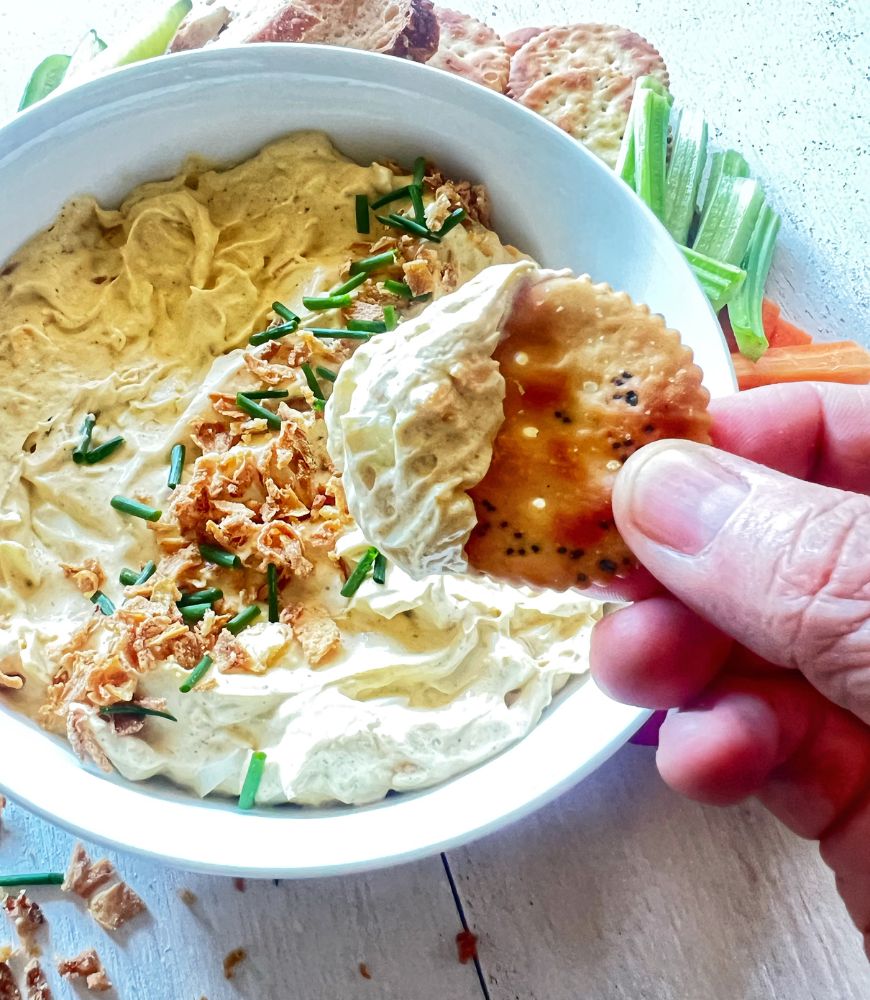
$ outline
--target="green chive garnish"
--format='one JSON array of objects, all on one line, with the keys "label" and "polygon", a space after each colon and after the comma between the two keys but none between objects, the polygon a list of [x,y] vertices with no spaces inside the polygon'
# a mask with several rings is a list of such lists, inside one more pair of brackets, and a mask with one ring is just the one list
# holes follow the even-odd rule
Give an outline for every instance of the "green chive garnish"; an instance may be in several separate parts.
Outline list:
[{"label": "green chive garnish", "polygon": [[73,461],[77,464],[83,463],[90,448],[92,434],[96,421],[96,416],[92,413],[87,413],[82,425],[81,432],[82,437],[80,442],[72,452]]},{"label": "green chive garnish", "polygon": [[197,603],[193,604],[179,605],[179,610],[184,620],[188,622],[192,622],[201,621],[205,615],[207,611],[211,610],[211,603]]},{"label": "green chive garnish", "polygon": [[11,887],[31,885],[59,885],[63,884],[65,877],[63,873],[55,872],[39,872],[35,873],[26,873],[11,875],[0,875],[0,887]]},{"label": "green chive garnish", "polygon": [[318,365],[315,370],[317,375],[330,382],[336,382],[337,374],[329,369]]},{"label": "green chive garnish", "polygon": [[373,564],[372,576],[375,583],[384,585],[386,576],[386,568],[387,562],[386,558],[382,553],[378,552]]},{"label": "green chive garnish", "polygon": [[424,157],[420,156],[415,159],[413,167],[413,178],[412,185],[418,187],[422,187],[422,185],[425,173],[426,162]]},{"label": "green chive garnish", "polygon": [[122,569],[119,575],[120,583],[126,586],[137,586],[143,584],[152,576],[156,568],[154,561],[148,561],[139,572],[126,568]]},{"label": "green chive garnish", "polygon": [[253,752],[248,767],[239,798],[238,805],[239,810],[248,810],[254,807],[256,795],[261,781],[265,765],[266,757],[265,752]]},{"label": "green chive garnish", "polygon": [[371,209],[377,209],[396,200],[403,198],[408,197],[408,192],[410,185],[405,185],[387,193],[370,204]]},{"label": "green chive garnish", "polygon": [[179,608],[191,605],[204,604],[212,604],[223,597],[223,591],[218,588],[208,588],[185,594],[176,602]]},{"label": "green chive garnish", "polygon": [[438,236],[442,237],[448,233],[465,219],[467,214],[465,208],[457,208],[447,218],[438,232]]},{"label": "green chive garnish", "polygon": [[298,319],[294,321],[272,327],[254,334],[249,339],[249,344],[253,346],[259,346],[273,340],[280,339],[285,336],[296,331],[298,327]]},{"label": "green chive garnish", "polygon": [[394,295],[408,299],[413,298],[413,293],[410,287],[404,282],[397,281],[392,279],[388,279],[383,282],[384,289]]},{"label": "green chive garnish", "polygon": [[409,189],[409,194],[413,209],[415,221],[421,225],[426,226],[425,209],[423,201],[422,192],[421,188],[413,184]]},{"label": "green chive garnish", "polygon": [[107,706],[99,707],[99,714],[104,715],[113,715],[118,714],[142,716],[151,716],[165,719],[169,721],[178,722],[177,718],[169,713],[164,711],[151,708],[141,705],[133,703],[117,703]]},{"label": "green chive garnish", "polygon": [[318,311],[332,309],[343,308],[352,305],[352,300],[350,294],[335,294],[327,296],[303,296],[303,305],[308,309],[312,311]]},{"label": "green chive garnish", "polygon": [[392,214],[387,217],[377,217],[383,224],[395,228],[402,229],[412,234],[429,240],[435,242],[440,242],[440,236],[430,232],[427,228],[406,217],[394,214]]},{"label": "green chive garnish", "polygon": [[205,561],[229,568],[239,568],[242,566],[240,557],[220,547],[206,544],[199,544],[198,547],[200,554]]},{"label": "green chive garnish", "polygon": [[326,339],[350,339],[365,340],[369,339],[369,335],[358,331],[350,331],[346,329],[323,328],[315,327],[308,327],[305,331],[319,338]]},{"label": "green chive garnish", "polygon": [[352,319],[347,321],[347,329],[354,332],[381,333],[386,331],[386,325],[384,321],[368,320],[358,320]]},{"label": "green chive garnish", "polygon": [[325,398],[315,375],[310,365],[304,362],[300,367],[305,377],[307,383],[312,392],[317,399],[323,399]]},{"label": "green chive garnish", "polygon": [[244,390],[242,393],[245,397],[252,400],[271,399],[281,399],[289,397],[289,390],[282,390],[275,389],[271,390]]},{"label": "green chive garnish", "polygon": [[364,194],[356,194],[355,199],[356,229],[359,234],[368,234],[370,231],[370,223],[368,197]]},{"label": "green chive garnish", "polygon": [[279,622],[279,596],[277,567],[273,564],[268,564],[267,569],[268,609],[269,622]]},{"label": "green chive garnish", "polygon": [[287,307],[280,302],[276,301],[272,303],[272,308],[274,312],[288,323],[299,323],[300,317]]},{"label": "green chive garnish", "polygon": [[315,411],[319,412],[323,412],[325,409],[326,401],[322,399],[314,399],[312,403],[312,407]]},{"label": "green chive garnish", "polygon": [[234,636],[250,625],[261,613],[261,609],[257,604],[253,604],[246,607],[232,618],[224,627]]},{"label": "green chive garnish", "polygon": [[352,573],[340,591],[341,596],[348,598],[354,595],[368,575],[378,554],[378,549],[370,546],[360,560]]},{"label": "green chive garnish", "polygon": [[125,439],[119,435],[102,444],[92,449],[85,454],[82,460],[85,464],[93,465],[107,458],[112,454],[123,444]]},{"label": "green chive garnish", "polygon": [[170,455],[170,468],[167,482],[168,488],[175,489],[179,484],[181,480],[186,451],[185,447],[182,443],[177,443],[172,447]]},{"label": "green chive garnish", "polygon": [[211,655],[205,654],[199,662],[193,669],[186,679],[179,688],[180,693],[188,693],[192,690],[208,671],[213,662]]},{"label": "green chive garnish", "polygon": [[368,272],[363,271],[350,278],[345,282],[334,289],[329,294],[333,296],[346,294],[355,289],[365,282],[369,276]]},{"label": "green chive garnish", "polygon": [[150,522],[155,522],[160,519],[162,512],[157,509],[130,498],[118,495],[111,497],[110,503],[112,507],[120,512],[125,513],[141,518]]},{"label": "green chive garnish", "polygon": [[267,409],[249,398],[242,393],[237,393],[236,400],[237,407],[253,417],[266,420],[267,424],[274,429],[280,429],[282,421],[278,415]]},{"label": "green chive garnish", "polygon": [[397,328],[398,323],[398,319],[396,307],[393,305],[387,305],[383,307],[385,329],[391,331]]},{"label": "green chive garnish", "polygon": [[110,616],[115,612],[115,605],[102,591],[98,590],[91,595],[90,599],[99,609],[103,615]]},{"label": "green chive garnish", "polygon": [[396,250],[391,250],[353,262],[350,267],[350,274],[355,275],[361,272],[369,272],[381,269],[396,264]]}]

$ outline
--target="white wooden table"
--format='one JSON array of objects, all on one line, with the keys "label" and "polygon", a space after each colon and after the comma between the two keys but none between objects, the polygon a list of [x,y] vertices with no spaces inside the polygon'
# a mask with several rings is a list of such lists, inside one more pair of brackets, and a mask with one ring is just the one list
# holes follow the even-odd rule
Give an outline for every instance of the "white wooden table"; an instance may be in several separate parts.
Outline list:
[{"label": "white wooden table", "polygon": [[[46,958],[96,944],[122,998],[140,1000],[355,1000],[369,997],[402,1000],[618,1000],[866,1000],[870,995],[870,968],[815,848],[785,832],[754,803],[721,812],[681,801],[658,781],[651,749],[629,746],[578,788],[530,819],[442,858],[362,876],[313,882],[249,883],[241,892],[230,879],[187,875],[122,854],[113,860],[147,901],[153,916],[111,940],[71,901],[54,890],[39,891],[51,925]],[[455,0],[504,31],[522,24],[604,19],[628,25],[654,40],[667,58],[676,95],[701,107],[716,125],[719,139],[743,150],[784,216],[773,287],[788,316],[831,339],[867,338],[870,291],[866,258],[870,216],[866,151],[870,137],[870,5],[864,0],[614,0],[605,6],[585,0],[518,0],[503,3]],[[2,0],[0,7],[0,118],[12,113],[30,69],[48,52],[64,51],[89,26],[110,38],[144,5],[130,0]],[[11,806],[0,831],[0,870],[61,867],[73,841],[67,834]],[[480,967],[458,964],[455,943],[461,908],[479,941]],[[223,977],[222,956],[241,945],[249,955],[231,982]],[[180,900],[182,887],[197,895],[192,906]],[[56,997],[75,995],[68,985],[58,985]]]}]

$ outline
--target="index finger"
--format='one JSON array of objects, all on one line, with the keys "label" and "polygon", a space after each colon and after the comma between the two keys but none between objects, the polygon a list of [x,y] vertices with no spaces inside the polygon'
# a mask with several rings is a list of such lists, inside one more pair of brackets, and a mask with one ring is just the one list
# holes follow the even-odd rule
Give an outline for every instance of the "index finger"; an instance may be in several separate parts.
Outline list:
[{"label": "index finger", "polygon": [[761,387],[713,401],[709,407],[713,416],[712,439],[715,446],[800,479],[864,494],[870,492],[870,387],[829,383],[795,383]]}]

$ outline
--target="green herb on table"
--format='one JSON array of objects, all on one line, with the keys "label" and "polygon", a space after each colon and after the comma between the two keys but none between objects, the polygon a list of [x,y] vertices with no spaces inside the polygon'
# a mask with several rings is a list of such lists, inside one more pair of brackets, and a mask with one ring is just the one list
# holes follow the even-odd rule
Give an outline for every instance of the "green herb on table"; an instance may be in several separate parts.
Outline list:
[{"label": "green herb on table", "polygon": [[135,703],[113,703],[115,704],[99,707],[99,714],[104,716],[117,715],[151,716],[175,722],[178,721],[176,717],[165,711],[159,710]]},{"label": "green herb on table", "polygon": [[235,615],[224,627],[233,635],[237,635],[251,624],[262,613],[260,607],[256,604],[252,604],[247,606]]},{"label": "green herb on table", "polygon": [[280,417],[275,413],[265,408],[242,393],[237,393],[236,398],[236,406],[242,411],[255,418],[262,419],[266,421],[269,427],[280,430],[282,422]]},{"label": "green herb on table", "polygon": [[114,613],[116,609],[114,603],[101,590],[97,590],[90,597],[91,602],[97,606],[103,615],[110,616]]},{"label": "green herb on table", "polygon": [[340,594],[344,597],[348,598],[353,596],[357,591],[371,571],[373,565],[378,554],[378,550],[374,547],[370,547],[366,551],[341,589]]},{"label": "green herb on table", "polygon": [[304,363],[300,366],[305,378],[308,386],[316,399],[325,399],[323,392],[309,363]]},{"label": "green herb on table", "polygon": [[62,885],[65,880],[65,874],[58,872],[37,872],[33,873],[8,874],[0,875],[0,887],[11,887],[45,885]]},{"label": "green herb on table", "polygon": [[243,810],[251,810],[254,806],[257,793],[265,767],[266,753],[258,751],[252,753],[238,802],[238,809]]},{"label": "green herb on table", "polygon": [[181,443],[177,443],[171,448],[170,459],[170,468],[168,476],[167,485],[169,489],[175,489],[181,482],[182,475],[186,452],[185,446]]},{"label": "green herb on table", "polygon": [[209,670],[213,663],[212,657],[206,653],[193,669],[179,688],[180,693],[188,693],[193,689]]},{"label": "green herb on table", "polygon": [[110,503],[112,507],[120,512],[129,514],[151,522],[155,522],[159,520],[162,514],[160,510],[133,499],[118,495],[114,495],[111,499]]},{"label": "green herb on table", "polygon": [[199,544],[198,547],[200,554],[205,561],[228,568],[238,569],[242,565],[240,557],[218,546],[206,544]]}]

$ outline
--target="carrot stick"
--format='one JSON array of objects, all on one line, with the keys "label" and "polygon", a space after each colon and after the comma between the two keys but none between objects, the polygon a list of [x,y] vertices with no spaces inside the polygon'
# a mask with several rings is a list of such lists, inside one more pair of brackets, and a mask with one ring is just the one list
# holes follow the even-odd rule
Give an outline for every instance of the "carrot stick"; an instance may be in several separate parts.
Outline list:
[{"label": "carrot stick", "polygon": [[764,297],[762,305],[762,323],[764,331],[769,341],[779,321],[781,312],[780,307],[770,300]]},{"label": "carrot stick", "polygon": [[787,347],[808,344],[812,342],[812,336],[804,330],[788,322],[780,316],[772,331],[767,332],[770,347]]},{"label": "carrot stick", "polygon": [[854,341],[844,341],[831,343],[820,342],[769,348],[756,363],[739,354],[731,354],[740,390],[776,383],[804,381],[822,381],[861,384],[870,383],[870,353]]}]

